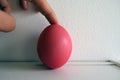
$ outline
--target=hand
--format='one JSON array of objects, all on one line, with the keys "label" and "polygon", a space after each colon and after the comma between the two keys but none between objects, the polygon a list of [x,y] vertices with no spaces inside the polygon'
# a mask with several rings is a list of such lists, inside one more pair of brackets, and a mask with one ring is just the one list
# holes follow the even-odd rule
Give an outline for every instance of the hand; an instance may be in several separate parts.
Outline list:
[{"label": "hand", "polygon": [[2,9],[1,11],[0,9],[0,31],[7,32],[13,31],[15,28],[16,23],[14,18],[10,15],[11,8],[7,0],[0,0],[0,5]]},{"label": "hand", "polygon": [[1,9],[7,13],[10,13],[11,9],[10,5],[7,0],[0,0],[0,6],[3,8]]},{"label": "hand", "polygon": [[27,10],[28,8],[28,2],[32,2],[39,10],[42,14],[46,17],[50,24],[59,24],[56,16],[54,12],[48,3],[47,0],[20,0],[21,5],[24,10]]},{"label": "hand", "polygon": [[[3,11],[0,10],[0,31],[5,31],[6,32],[13,31],[15,28],[16,23],[14,18],[10,15],[11,8],[10,5],[7,0],[0,0],[0,4],[2,7]],[[22,4],[23,9],[25,9],[25,11],[28,7],[28,1],[32,2],[35,6],[36,5],[37,8],[38,6],[39,11],[46,17],[50,24],[58,24],[58,21],[56,16],[54,12],[46,0],[20,0],[20,1]]]}]

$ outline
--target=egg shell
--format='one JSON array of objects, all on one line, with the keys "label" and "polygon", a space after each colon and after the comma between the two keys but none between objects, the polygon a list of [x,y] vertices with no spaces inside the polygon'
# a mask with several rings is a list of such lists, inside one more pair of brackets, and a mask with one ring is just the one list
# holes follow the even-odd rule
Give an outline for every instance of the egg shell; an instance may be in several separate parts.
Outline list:
[{"label": "egg shell", "polygon": [[68,60],[71,54],[72,48],[72,42],[70,37],[67,31],[61,26],[57,24],[53,24],[49,26],[44,29],[39,38],[37,47],[38,55],[43,64],[50,68],[58,68],[64,65]]}]

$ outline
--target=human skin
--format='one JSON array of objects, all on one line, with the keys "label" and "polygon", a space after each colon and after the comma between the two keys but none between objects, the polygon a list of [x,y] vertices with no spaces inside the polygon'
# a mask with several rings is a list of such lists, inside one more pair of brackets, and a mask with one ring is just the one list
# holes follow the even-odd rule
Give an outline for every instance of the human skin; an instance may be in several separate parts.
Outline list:
[{"label": "human skin", "polygon": [[28,1],[33,3],[38,9],[46,18],[49,22],[51,24],[59,24],[58,20],[55,13],[47,1],[48,0],[21,0],[22,6],[24,10],[27,10],[28,8]]},{"label": "human skin", "polygon": [[14,17],[13,17],[5,12],[1,11],[0,12],[0,31],[5,32],[10,32],[14,30],[16,25],[16,21],[15,21]]},{"label": "human skin", "polygon": [[[20,3],[23,3],[21,5],[24,10],[27,10],[28,8],[28,2],[32,2],[38,9],[46,18],[50,24],[59,24],[58,20],[53,10],[48,3],[47,0],[20,0]],[[10,5],[7,0],[0,0],[0,5],[4,6],[4,10],[2,10],[4,11],[0,10],[0,31],[7,32],[13,31],[15,29],[16,23],[14,17],[13,18],[10,14],[11,9]]]},{"label": "human skin", "polygon": [[0,0],[0,6],[2,6],[1,9],[3,6],[3,10],[0,10],[0,31],[5,32],[10,32],[14,30],[16,25],[16,22],[13,16],[10,15],[11,8],[7,0]]}]

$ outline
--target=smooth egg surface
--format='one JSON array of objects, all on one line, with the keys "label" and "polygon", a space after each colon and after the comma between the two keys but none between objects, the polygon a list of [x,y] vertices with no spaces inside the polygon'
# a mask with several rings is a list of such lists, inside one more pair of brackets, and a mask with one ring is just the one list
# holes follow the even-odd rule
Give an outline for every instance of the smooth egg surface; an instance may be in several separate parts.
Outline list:
[{"label": "smooth egg surface", "polygon": [[53,24],[44,29],[39,38],[37,47],[38,55],[43,64],[50,68],[58,68],[64,65],[68,60],[71,54],[72,48],[72,42],[70,37],[67,31],[61,26],[57,24]]}]

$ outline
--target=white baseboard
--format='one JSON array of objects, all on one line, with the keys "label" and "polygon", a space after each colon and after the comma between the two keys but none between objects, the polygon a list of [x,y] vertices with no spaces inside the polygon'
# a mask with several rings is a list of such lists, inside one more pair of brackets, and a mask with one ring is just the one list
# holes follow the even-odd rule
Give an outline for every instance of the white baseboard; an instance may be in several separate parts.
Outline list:
[{"label": "white baseboard", "polygon": [[110,60],[111,62],[120,67],[120,60]]}]

